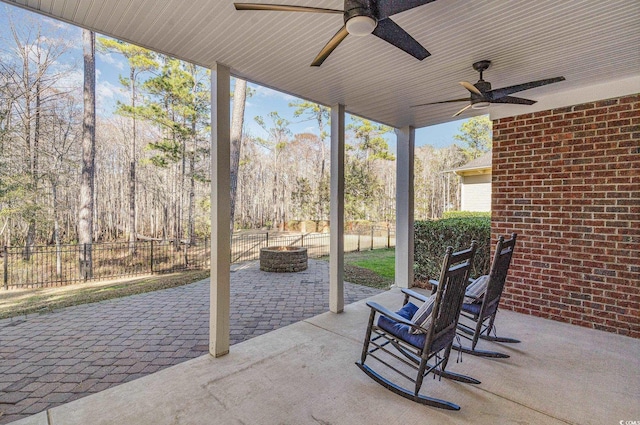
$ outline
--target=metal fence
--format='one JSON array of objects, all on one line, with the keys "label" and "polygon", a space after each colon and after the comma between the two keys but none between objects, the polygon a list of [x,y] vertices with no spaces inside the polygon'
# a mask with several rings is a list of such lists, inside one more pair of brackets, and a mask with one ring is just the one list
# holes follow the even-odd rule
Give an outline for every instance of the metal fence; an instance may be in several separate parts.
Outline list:
[{"label": "metal fence", "polygon": [[[170,242],[148,241],[138,241],[131,245],[127,243],[94,243],[90,247],[86,245],[34,246],[27,256],[23,247],[4,247],[2,253],[2,284],[4,288],[29,288],[51,286],[59,286],[86,280],[98,280],[147,274],[163,273],[208,267],[210,246],[207,240],[195,245],[177,244]],[[83,274],[80,259],[91,249],[92,265],[92,277]]]},{"label": "metal fence", "polygon": [[[2,279],[0,284],[2,288],[33,288],[59,286],[89,280],[102,280],[123,277],[209,268],[210,262],[210,245],[207,239],[194,244],[154,241],[137,241],[132,246],[129,242],[115,243],[95,243],[91,245],[92,275],[87,277],[82,271],[80,259],[89,247],[84,245],[36,246],[30,249],[29,255],[25,254],[24,247],[4,247],[0,253]],[[295,246],[306,247],[309,257],[315,258],[329,255],[329,233],[317,233],[295,234],[260,232],[262,233],[237,233],[233,235],[231,245],[231,262],[235,263],[259,259],[260,248],[278,246]],[[344,235],[344,251],[348,252],[395,247],[395,235],[392,228],[382,227],[373,227]]]}]

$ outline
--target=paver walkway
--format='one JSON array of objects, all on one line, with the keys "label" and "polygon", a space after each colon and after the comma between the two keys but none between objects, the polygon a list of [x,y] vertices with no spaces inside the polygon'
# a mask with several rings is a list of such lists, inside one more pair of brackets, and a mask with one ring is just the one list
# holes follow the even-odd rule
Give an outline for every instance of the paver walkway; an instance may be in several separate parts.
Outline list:
[{"label": "paver walkway", "polygon": [[[209,324],[209,280],[185,286],[96,303],[62,309],[52,313],[31,315],[24,319],[5,319],[0,321],[0,423],[4,424],[143,376],[207,353]],[[280,274],[261,272],[256,262],[234,267],[231,276],[231,343],[234,344],[318,314],[328,311],[329,265],[325,261],[309,260],[309,267],[305,272]],[[345,305],[381,292],[381,290],[345,283]]]}]

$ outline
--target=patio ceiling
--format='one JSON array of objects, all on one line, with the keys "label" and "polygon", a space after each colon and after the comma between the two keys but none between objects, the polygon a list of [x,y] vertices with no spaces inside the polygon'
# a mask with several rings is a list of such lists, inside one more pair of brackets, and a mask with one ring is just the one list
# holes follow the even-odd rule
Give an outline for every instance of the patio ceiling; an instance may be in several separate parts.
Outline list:
[{"label": "patio ceiling", "polygon": [[[230,67],[233,74],[263,85],[327,105],[344,104],[349,112],[397,127],[408,126],[422,127],[451,120],[451,115],[466,104],[454,103],[415,108],[410,105],[467,97],[467,91],[459,85],[459,81],[477,82],[478,74],[470,67],[474,61],[488,59],[494,63],[484,76],[496,88],[562,75],[567,81],[518,93],[517,96],[540,101],[535,106],[509,105],[491,106],[488,110],[494,118],[627,94],[640,91],[640,4],[637,0],[583,1],[538,0],[534,1],[469,0],[439,0],[397,15],[392,18],[433,54],[421,62],[374,36],[348,37],[319,68],[309,67],[311,61],[344,22],[341,15],[253,11],[236,11],[231,1],[191,0],[1,0],[207,67],[220,63]],[[253,0],[262,3],[278,3],[342,9],[342,0]],[[461,118],[486,110],[466,112]]]}]

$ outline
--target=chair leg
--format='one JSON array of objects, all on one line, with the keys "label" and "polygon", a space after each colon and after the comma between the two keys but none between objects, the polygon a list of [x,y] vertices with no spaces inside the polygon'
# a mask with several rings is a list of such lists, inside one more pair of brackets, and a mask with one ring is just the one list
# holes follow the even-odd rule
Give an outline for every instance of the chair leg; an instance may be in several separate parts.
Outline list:
[{"label": "chair leg", "polygon": [[[488,335],[489,327],[482,333],[478,333],[477,337],[483,340],[495,342],[512,343],[520,343],[520,340],[515,339],[506,337],[496,337]],[[473,335],[477,333],[473,329],[469,328],[465,325],[459,325],[457,330],[468,335]]]},{"label": "chair leg", "polygon": [[376,312],[372,309],[370,313],[370,315],[367,329],[365,337],[363,344],[363,347],[361,355],[361,363],[364,364],[368,353],[368,348],[370,341],[372,332],[373,324],[375,317]]},{"label": "chair leg", "polygon": [[468,376],[446,371],[446,366],[447,366],[453,344],[450,344],[445,350],[444,357],[440,369],[434,369],[434,373],[445,378],[465,383],[478,384],[482,383],[480,381]]},{"label": "chair leg", "polygon": [[379,384],[391,391],[403,397],[418,403],[438,408],[450,410],[460,410],[459,406],[453,403],[447,401],[429,397],[411,392],[399,386],[384,378],[367,366],[356,361],[356,364],[362,371]]},{"label": "chair leg", "polygon": [[492,337],[490,334],[494,326],[494,322],[496,314],[495,313],[490,317],[490,321],[486,331],[486,335],[480,335],[480,338],[490,341],[496,342],[509,343],[520,343],[520,341],[516,339],[505,337],[496,337],[498,336]]},{"label": "chair leg", "polygon": [[473,334],[472,342],[471,346],[471,350],[475,350],[479,337],[482,332],[482,330],[483,320],[478,319],[476,322],[476,326],[475,330]]},{"label": "chair leg", "polygon": [[[451,372],[445,370],[441,370],[426,362],[425,368],[432,369],[431,372],[437,375],[442,377],[460,382],[474,384],[479,384],[482,382],[472,377]],[[404,349],[398,344],[394,344],[394,347],[402,354],[407,358],[418,365],[422,359]]]}]

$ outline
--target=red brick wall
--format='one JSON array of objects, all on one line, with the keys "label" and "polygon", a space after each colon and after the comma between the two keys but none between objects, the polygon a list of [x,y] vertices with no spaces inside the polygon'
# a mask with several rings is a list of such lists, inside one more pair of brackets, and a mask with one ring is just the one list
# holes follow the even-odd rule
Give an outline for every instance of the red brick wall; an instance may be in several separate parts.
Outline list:
[{"label": "red brick wall", "polygon": [[495,120],[493,126],[492,235],[518,233],[518,241],[502,303],[505,308],[524,313],[640,338],[640,94]]}]

